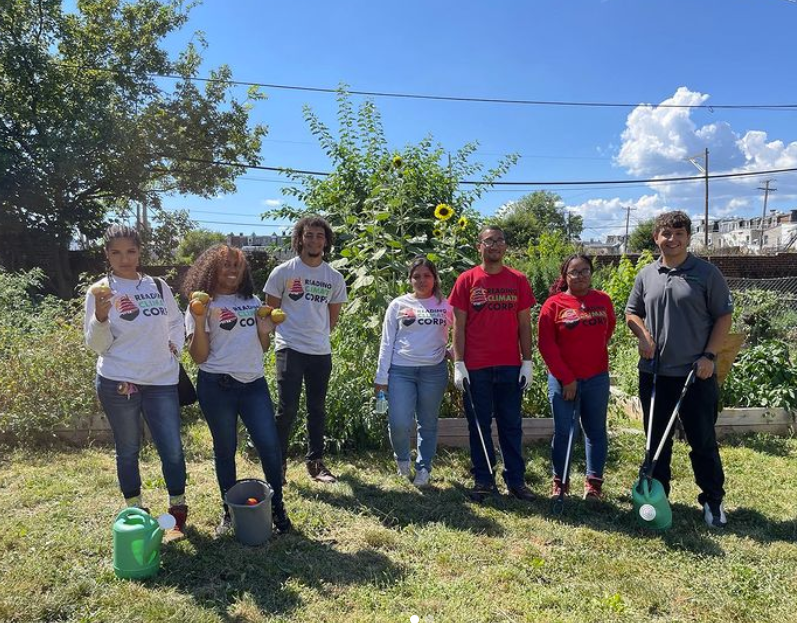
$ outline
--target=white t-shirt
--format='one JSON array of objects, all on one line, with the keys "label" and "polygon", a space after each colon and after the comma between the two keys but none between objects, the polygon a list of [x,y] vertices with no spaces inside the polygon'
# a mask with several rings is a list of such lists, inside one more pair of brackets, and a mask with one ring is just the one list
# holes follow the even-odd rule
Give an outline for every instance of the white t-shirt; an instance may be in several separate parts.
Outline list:
[{"label": "white t-shirt", "polygon": [[108,320],[102,324],[95,318],[95,297],[88,291],[85,303],[84,333],[87,346],[99,355],[96,368],[98,374],[110,380],[131,382],[142,385],[173,385],[178,383],[179,370],[177,357],[170,351],[169,342],[173,343],[178,353],[183,349],[185,338],[181,313],[170,288],[164,282],[162,298],[152,277],[145,276],[141,279],[124,279],[111,275],[110,282],[105,278],[92,285],[109,285],[112,292],[111,307]]},{"label": "white t-shirt", "polygon": [[276,267],[271,273],[263,290],[267,294],[281,299],[281,307],[286,313],[286,320],[276,327],[275,350],[289,348],[305,354],[322,355],[331,353],[330,334],[329,304],[346,303],[347,299],[345,280],[341,274],[323,261],[318,267],[307,266],[298,256]]},{"label": "white t-shirt", "polygon": [[[209,352],[207,360],[198,366],[201,370],[215,374],[226,374],[243,383],[249,383],[264,376],[263,361],[263,350],[258,336],[255,315],[262,302],[256,297],[245,299],[235,294],[229,295],[221,294],[213,297],[206,312],[205,323],[209,338]],[[185,316],[186,334],[190,336],[195,332],[195,319],[188,310]]]},{"label": "white t-shirt", "polygon": [[378,365],[375,383],[385,386],[388,382],[388,372],[391,365],[402,366],[427,366],[439,364],[444,358],[448,339],[449,329],[453,321],[453,312],[451,306],[446,299],[439,301],[434,296],[424,299],[417,299],[413,293],[395,298],[389,305],[384,318]]}]

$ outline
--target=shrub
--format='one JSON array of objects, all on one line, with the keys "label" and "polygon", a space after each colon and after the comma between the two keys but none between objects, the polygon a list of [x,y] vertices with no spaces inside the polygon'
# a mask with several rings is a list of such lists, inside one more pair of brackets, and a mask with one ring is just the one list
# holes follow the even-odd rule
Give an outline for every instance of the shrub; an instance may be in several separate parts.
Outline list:
[{"label": "shrub", "polygon": [[781,340],[766,340],[742,352],[731,369],[723,387],[723,405],[729,407],[780,407],[790,409],[797,408],[797,364],[790,355],[787,343]]},{"label": "shrub", "polygon": [[34,443],[51,438],[55,428],[69,424],[97,412],[93,388],[95,358],[83,345],[81,300],[65,301],[40,295],[43,275],[39,270],[14,274],[0,272],[0,431],[23,443]]}]

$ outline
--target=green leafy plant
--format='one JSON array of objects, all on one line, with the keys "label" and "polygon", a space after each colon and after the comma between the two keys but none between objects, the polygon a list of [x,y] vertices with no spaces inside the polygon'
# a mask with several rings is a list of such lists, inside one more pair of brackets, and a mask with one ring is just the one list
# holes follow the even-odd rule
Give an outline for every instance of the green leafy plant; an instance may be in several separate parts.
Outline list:
[{"label": "green leafy plant", "polygon": [[745,350],[741,353],[732,367],[723,387],[723,406],[734,407],[780,407],[790,409],[797,408],[797,364],[790,354],[788,344],[782,340],[765,340]]}]

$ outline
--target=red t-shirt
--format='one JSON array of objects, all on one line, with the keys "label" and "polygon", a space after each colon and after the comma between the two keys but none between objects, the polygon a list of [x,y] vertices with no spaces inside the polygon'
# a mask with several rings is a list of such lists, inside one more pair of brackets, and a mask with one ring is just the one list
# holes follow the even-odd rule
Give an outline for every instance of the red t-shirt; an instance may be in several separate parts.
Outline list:
[{"label": "red t-shirt", "polygon": [[563,384],[568,384],[577,379],[586,379],[608,370],[608,355],[607,346],[616,325],[615,315],[610,297],[602,291],[590,290],[584,297],[576,297],[562,292],[547,299],[543,305],[538,322],[539,349],[552,375]]},{"label": "red t-shirt", "polygon": [[526,276],[516,270],[506,267],[498,274],[487,274],[480,265],[463,273],[459,276],[449,297],[449,301],[452,306],[467,313],[465,329],[465,363],[468,370],[505,365],[521,365],[518,331],[518,313],[533,306],[536,302]]}]

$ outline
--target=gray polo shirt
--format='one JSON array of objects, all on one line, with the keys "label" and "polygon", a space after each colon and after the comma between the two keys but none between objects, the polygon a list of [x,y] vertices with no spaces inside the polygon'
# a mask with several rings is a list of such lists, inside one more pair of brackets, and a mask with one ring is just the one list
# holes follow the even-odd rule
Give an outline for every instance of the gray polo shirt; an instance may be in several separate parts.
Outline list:
[{"label": "gray polo shirt", "polygon": [[[680,267],[670,269],[662,264],[661,259],[643,268],[637,276],[625,310],[627,314],[634,314],[644,319],[645,325],[657,343],[659,356],[658,373],[663,376],[687,376],[692,365],[706,348],[715,320],[733,312],[733,302],[728,286],[721,272],[712,264],[689,253]],[[641,359],[638,367],[642,371],[653,373],[653,361]]]}]

